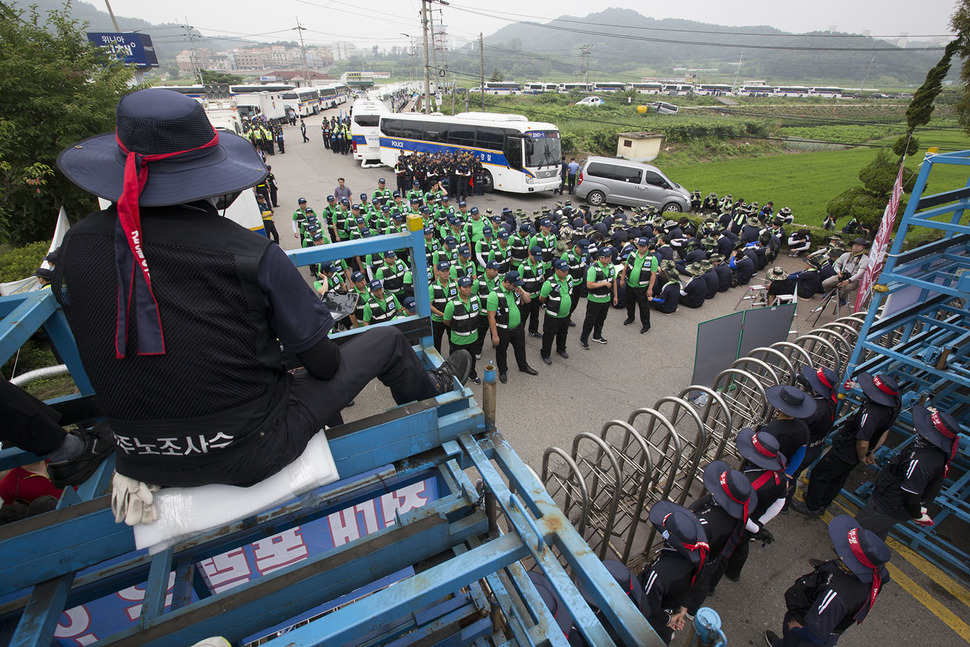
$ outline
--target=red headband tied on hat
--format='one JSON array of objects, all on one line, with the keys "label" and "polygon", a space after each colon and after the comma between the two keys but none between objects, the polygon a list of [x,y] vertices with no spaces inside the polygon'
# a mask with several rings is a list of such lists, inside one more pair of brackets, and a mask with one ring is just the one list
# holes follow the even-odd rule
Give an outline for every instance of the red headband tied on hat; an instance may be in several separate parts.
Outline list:
[{"label": "red headband tied on hat", "polygon": [[892,389],[882,381],[880,380],[878,376],[873,376],[872,380],[874,385],[881,391],[886,394],[894,397],[898,395],[898,391]]},{"label": "red headband tied on hat", "polygon": [[[122,192],[117,202],[118,220],[115,233],[116,265],[119,279],[116,330],[116,358],[124,359],[127,348],[127,323],[133,295],[135,303],[138,334],[139,355],[165,355],[165,347],[158,305],[152,290],[148,263],[143,250],[143,238],[140,219],[139,200],[148,179],[148,162],[158,161],[217,146],[219,142],[218,132],[213,128],[213,138],[203,145],[187,150],[158,154],[142,154],[129,150],[116,133],[116,140],[120,150],[126,154],[125,172]],[[135,273],[135,263],[141,271]]]},{"label": "red headband tied on hat", "polygon": [[[824,373],[824,369],[819,367],[816,371],[816,374],[821,383],[825,386],[830,389],[830,398],[832,401],[833,405],[837,405],[837,391],[836,387],[829,382]],[[833,411],[833,419],[834,417],[834,409]]]},{"label": "red headband tied on hat", "polygon": [[723,490],[732,501],[743,505],[743,513],[742,526],[747,522],[749,515],[749,507],[750,497],[744,501],[737,499],[731,492],[727,482],[727,470],[720,475],[720,483]]},{"label": "red headband tied on hat", "polygon": [[944,469],[944,479],[947,477],[950,464],[955,457],[959,449],[959,437],[948,428],[940,416],[938,411],[934,411],[930,417],[931,422],[936,430],[942,434],[946,438],[952,441],[951,451]]},{"label": "red headband tied on hat", "polygon": [[871,562],[865,553],[859,541],[859,528],[854,528],[848,532],[848,543],[853,556],[864,566],[872,570],[873,579],[868,602],[868,606],[863,608],[856,617],[859,624],[864,618],[873,607],[881,587],[881,581],[880,568]]}]

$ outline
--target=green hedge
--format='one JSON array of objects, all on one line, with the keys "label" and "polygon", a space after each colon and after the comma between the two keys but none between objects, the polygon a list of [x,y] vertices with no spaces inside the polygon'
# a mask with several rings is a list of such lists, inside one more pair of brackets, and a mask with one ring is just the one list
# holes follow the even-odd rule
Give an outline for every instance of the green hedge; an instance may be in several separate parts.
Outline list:
[{"label": "green hedge", "polygon": [[21,247],[10,249],[0,254],[0,282],[8,282],[23,279],[32,275],[39,267],[50,246],[50,243],[41,241]]}]

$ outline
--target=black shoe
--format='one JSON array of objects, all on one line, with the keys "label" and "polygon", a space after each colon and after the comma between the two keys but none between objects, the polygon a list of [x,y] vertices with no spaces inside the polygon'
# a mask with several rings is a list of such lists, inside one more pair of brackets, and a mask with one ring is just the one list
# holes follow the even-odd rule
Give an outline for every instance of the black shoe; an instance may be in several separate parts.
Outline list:
[{"label": "black shoe", "polygon": [[813,569],[816,569],[824,563],[824,561],[820,559],[814,558],[809,558],[809,563]]},{"label": "black shoe", "polygon": [[527,366],[523,368],[520,368],[520,372],[522,372],[531,375],[538,375],[538,371],[530,366]]},{"label": "black shoe", "polygon": [[599,337],[600,338],[594,337],[592,339],[593,343],[594,342],[602,344],[607,344],[608,342],[605,338]]},{"label": "black shoe", "polygon": [[481,378],[476,375],[470,378],[471,381],[477,385],[480,385],[482,382]]},{"label": "black shoe", "polygon": [[565,351],[558,351],[557,354],[564,359],[568,359],[569,357],[568,353]]},{"label": "black shoe", "polygon": [[569,323],[569,327],[575,327],[578,325],[575,322],[571,321]]},{"label": "black shoe", "polygon": [[355,405],[355,400],[352,399],[346,406],[347,407],[351,407]]},{"label": "black shoe", "polygon": [[764,637],[767,647],[773,647],[774,643],[779,640],[779,636],[770,630],[766,630],[764,633]]},{"label": "black shoe", "polygon": [[633,317],[629,317],[623,321],[623,324],[624,326],[632,324],[634,322],[634,318]]},{"label": "black shoe", "polygon": [[804,501],[793,499],[790,503],[790,508],[798,513],[811,518],[819,518],[823,515],[821,510],[812,510],[806,505]]},{"label": "black shoe", "polygon": [[530,331],[528,336],[535,338],[541,338],[542,336],[541,334],[536,331]]},{"label": "black shoe", "polygon": [[587,342],[581,341],[581,347],[585,350],[589,350],[590,348],[589,344]]},{"label": "black shoe", "polygon": [[542,358],[545,364],[550,365],[552,364],[552,361],[550,357],[544,357]]},{"label": "black shoe", "polygon": [[650,327],[648,326],[642,326],[640,330],[640,334],[644,334],[650,330]]},{"label": "black shoe", "polygon": [[472,358],[467,350],[458,350],[450,355],[450,357],[439,367],[429,372],[429,375],[439,394],[443,394],[453,389],[453,378],[457,378],[462,386],[468,381],[471,372],[472,362]]},{"label": "black shoe", "polygon": [[499,381],[504,384],[507,383],[507,373],[505,372],[500,372],[499,375]]},{"label": "black shoe", "polygon": [[80,429],[70,432],[81,440],[83,444],[82,452],[72,459],[59,463],[48,463],[48,473],[55,487],[61,489],[82,484],[94,473],[100,464],[114,449],[114,442],[113,435],[107,421],[101,421],[90,429]]}]

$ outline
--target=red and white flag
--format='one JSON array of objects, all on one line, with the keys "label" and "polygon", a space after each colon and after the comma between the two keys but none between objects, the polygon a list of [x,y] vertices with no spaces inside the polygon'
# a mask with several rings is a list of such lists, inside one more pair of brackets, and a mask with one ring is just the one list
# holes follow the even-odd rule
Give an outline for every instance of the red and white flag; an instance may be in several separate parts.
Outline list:
[{"label": "red and white flag", "polygon": [[860,282],[853,311],[858,312],[869,303],[872,289],[882,270],[885,256],[894,225],[903,190],[903,179],[905,164],[905,157],[900,166],[899,172],[877,233],[871,247],[868,266]]}]

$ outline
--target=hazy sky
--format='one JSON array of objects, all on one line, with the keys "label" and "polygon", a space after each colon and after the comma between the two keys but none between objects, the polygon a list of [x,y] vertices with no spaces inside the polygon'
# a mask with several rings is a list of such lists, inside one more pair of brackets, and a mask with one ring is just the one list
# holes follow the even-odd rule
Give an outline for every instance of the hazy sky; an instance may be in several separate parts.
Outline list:
[{"label": "hazy sky", "polygon": [[[575,0],[524,2],[520,0],[450,0],[450,6],[442,7],[444,20],[452,36],[462,42],[476,37],[480,31],[487,35],[510,23],[525,19],[543,22],[562,15],[583,16],[609,6],[629,8],[654,18],[677,18],[733,26],[769,25],[792,33],[831,29],[856,33],[869,32],[872,36],[925,35],[943,36],[949,32],[948,22],[957,0],[814,0],[807,2],[788,0],[683,0],[679,1],[609,0],[604,3]],[[156,22],[185,21],[201,30],[204,35],[258,36],[260,40],[294,39],[297,15],[305,28],[304,36],[308,43],[324,43],[341,40],[387,47],[406,44],[408,39],[400,32],[419,36],[421,32],[419,20],[420,0],[219,0],[109,0],[116,15],[136,17]],[[105,9],[104,0],[87,0],[100,9]]]}]

